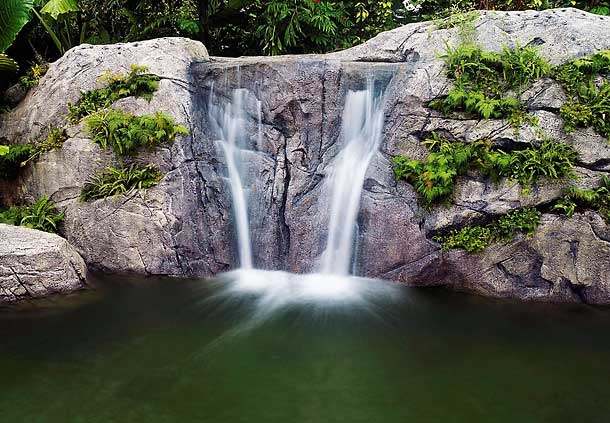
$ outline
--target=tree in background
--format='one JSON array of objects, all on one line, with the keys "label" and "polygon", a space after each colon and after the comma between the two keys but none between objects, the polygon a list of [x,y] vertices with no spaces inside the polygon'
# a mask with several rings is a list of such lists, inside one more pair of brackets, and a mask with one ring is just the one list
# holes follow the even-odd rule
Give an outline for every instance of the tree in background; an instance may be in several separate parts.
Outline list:
[{"label": "tree in background", "polygon": [[16,71],[16,59],[24,70],[38,62],[55,60],[71,47],[84,43],[98,44],[134,41],[166,36],[183,36],[202,40],[212,54],[226,56],[299,53],[321,53],[346,48],[362,42],[381,32],[408,23],[437,18],[476,9],[515,10],[557,7],[575,7],[601,14],[610,14],[610,0],[363,0],[359,1],[303,0],[0,0],[0,54],[6,51],[7,55],[0,56],[0,69]]}]

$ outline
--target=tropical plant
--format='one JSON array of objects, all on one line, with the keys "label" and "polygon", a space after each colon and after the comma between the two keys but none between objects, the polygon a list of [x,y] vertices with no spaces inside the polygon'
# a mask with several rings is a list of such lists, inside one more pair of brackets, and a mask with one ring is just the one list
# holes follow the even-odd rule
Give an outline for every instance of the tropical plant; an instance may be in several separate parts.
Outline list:
[{"label": "tropical plant", "polygon": [[46,196],[41,198],[32,205],[26,208],[20,223],[20,225],[34,229],[37,229],[42,231],[55,233],[57,232],[59,223],[63,221],[64,217],[64,212],[58,212],[53,202]]},{"label": "tropical plant", "polygon": [[163,175],[155,165],[141,165],[133,164],[126,167],[108,167],[98,174],[85,184],[81,192],[80,199],[83,201],[90,201],[107,197],[126,194],[133,190],[142,190],[150,188],[154,186],[162,179]]},{"label": "tropical plant", "polygon": [[0,73],[16,73],[18,69],[17,63],[4,53],[13,43],[17,35],[30,19],[30,12],[33,8],[33,4],[34,0],[3,0],[0,6]]}]

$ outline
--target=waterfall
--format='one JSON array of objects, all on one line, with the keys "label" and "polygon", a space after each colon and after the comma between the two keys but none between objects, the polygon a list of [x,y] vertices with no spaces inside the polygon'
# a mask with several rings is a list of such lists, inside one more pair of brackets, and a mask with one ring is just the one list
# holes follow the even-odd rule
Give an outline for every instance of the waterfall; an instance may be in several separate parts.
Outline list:
[{"label": "waterfall", "polygon": [[330,218],[326,248],[323,254],[321,272],[327,274],[348,275],[352,260],[352,256],[356,223],[366,171],[381,142],[384,119],[383,102],[382,95],[375,95],[374,84],[370,81],[366,90],[348,92],[342,117],[341,150],[328,178],[331,198],[330,211]]},{"label": "waterfall", "polygon": [[[241,153],[248,140],[248,135],[246,127],[246,119],[245,102],[251,93],[245,89],[233,89],[232,100],[221,104],[214,104],[214,87],[212,84],[208,110],[209,123],[219,139],[226,162],[237,231],[240,265],[241,269],[253,269],[252,251],[248,213],[247,195],[242,182],[243,178],[243,164],[241,158]],[[258,120],[258,133],[260,138],[262,124],[259,111]]]}]

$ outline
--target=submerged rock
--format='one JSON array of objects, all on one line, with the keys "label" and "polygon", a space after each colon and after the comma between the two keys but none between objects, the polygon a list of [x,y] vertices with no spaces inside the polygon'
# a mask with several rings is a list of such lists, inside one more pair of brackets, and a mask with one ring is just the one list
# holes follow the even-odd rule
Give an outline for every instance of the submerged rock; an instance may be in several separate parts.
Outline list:
[{"label": "submerged rock", "polygon": [[[174,145],[142,154],[141,160],[156,163],[166,175],[160,184],[144,193],[86,203],[77,201],[79,189],[95,172],[116,159],[90,142],[80,126],[72,127],[63,149],[45,154],[22,176],[20,199],[49,195],[66,211],[62,234],[73,244],[91,268],[112,272],[196,276],[207,276],[236,267],[237,255],[226,164],[209,115],[209,105],[229,102],[234,88],[246,88],[250,94],[244,105],[249,148],[241,153],[247,166],[244,183],[248,191],[255,266],[304,273],[315,269],[325,245],[330,200],[325,183],[341,145],[341,117],[347,91],[364,88],[370,78],[386,93],[383,145],[367,171],[358,222],[356,262],[359,274],[419,285],[445,285],[490,296],[530,300],[610,303],[610,284],[603,264],[609,261],[606,224],[596,214],[586,213],[569,220],[548,214],[534,237],[492,247],[476,256],[460,252],[442,253],[431,235],[436,231],[496,216],[516,207],[547,204],[561,194],[562,185],[543,182],[527,196],[512,181],[496,185],[475,174],[460,178],[450,205],[428,211],[421,208],[410,184],[395,181],[390,165],[391,155],[402,154],[421,159],[427,152],[420,142],[433,130],[470,142],[483,137],[500,146],[528,145],[536,135],[526,127],[517,134],[506,121],[447,117],[426,107],[429,101],[446,93],[451,84],[439,55],[447,46],[460,43],[460,28],[439,29],[425,21],[386,32],[360,46],[333,54],[278,57],[210,58],[201,44],[191,40],[171,38],[108,46],[81,46],[71,50],[52,66],[41,82],[12,113],[0,118],[0,136],[19,143],[42,134],[49,125],[64,125],[68,102],[76,102],[80,92],[96,86],[96,78],[105,70],[126,71],[131,64],[146,65],[161,78],[160,88],[151,102],[131,98],[120,100],[115,106],[140,114],[163,110],[188,127],[191,135],[178,139]],[[571,9],[536,12],[482,12],[476,23],[476,40],[486,49],[500,50],[504,45],[539,45],[541,55],[555,64],[610,48],[610,19]],[[558,110],[566,95],[553,80],[541,80],[523,94],[523,100],[549,135],[574,145],[582,157],[576,169],[581,187],[595,187],[610,160],[606,140],[587,129],[564,134]]]},{"label": "submerged rock", "polygon": [[22,300],[40,298],[56,294],[65,294],[86,288],[86,266],[82,258],[66,240],[57,235],[26,228],[0,224],[0,303],[8,303]]}]

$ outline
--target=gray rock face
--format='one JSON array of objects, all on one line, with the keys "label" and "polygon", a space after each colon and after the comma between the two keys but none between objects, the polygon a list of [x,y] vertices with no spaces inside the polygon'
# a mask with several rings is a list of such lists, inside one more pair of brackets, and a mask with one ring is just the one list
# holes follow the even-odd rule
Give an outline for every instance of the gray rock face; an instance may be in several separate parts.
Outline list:
[{"label": "gray rock face", "polygon": [[[210,58],[201,44],[185,39],[162,39],[125,45],[76,47],[54,64],[41,82],[11,114],[0,118],[0,136],[19,142],[42,133],[49,124],[63,123],[67,101],[77,101],[79,91],[90,89],[103,69],[126,70],[131,63],[144,64],[161,77],[161,86],[151,102],[129,98],[122,100],[115,106],[140,114],[163,109],[192,131],[170,147],[143,154],[142,160],[157,163],[167,175],[160,184],[147,192],[84,204],[75,199],[83,183],[97,170],[115,159],[91,144],[79,127],[69,129],[72,137],[60,151],[51,152],[33,165],[23,178],[20,197],[32,198],[48,194],[66,210],[66,223],[61,231],[92,268],[115,272],[207,276],[236,267],[237,253],[226,164],[210,115],[211,105],[227,103],[235,88],[247,88],[246,117],[250,145],[241,155],[247,166],[244,182],[249,198],[251,231],[256,267],[301,272],[313,271],[326,243],[329,201],[325,180],[341,147],[341,115],[348,90],[363,89],[370,79],[386,93],[384,138],[382,145],[367,172],[358,223],[356,263],[360,274],[420,285],[445,285],[490,296],[536,300],[610,303],[610,286],[603,266],[589,268],[588,263],[609,261],[604,222],[591,212],[569,220],[548,214],[535,237],[493,247],[481,254],[443,253],[431,238],[434,231],[498,215],[516,207],[546,204],[561,194],[562,184],[543,182],[527,196],[510,180],[498,186],[475,174],[459,179],[450,207],[427,211],[420,208],[411,185],[394,182],[390,164],[391,156],[400,153],[419,159],[427,153],[420,141],[432,131],[443,131],[468,142],[485,137],[500,146],[527,145],[536,137],[533,129],[523,128],[518,134],[504,121],[445,117],[425,106],[431,100],[445,93],[451,86],[438,53],[460,41],[459,28],[437,30],[432,23],[416,23],[384,33],[358,47],[327,55],[236,58]],[[555,64],[610,47],[610,19],[570,9],[537,12],[483,12],[476,23],[478,42],[485,48],[499,50],[504,45],[539,45],[541,54]],[[610,162],[607,141],[587,129],[565,135],[558,112],[564,98],[563,89],[551,80],[541,80],[523,94],[523,99],[549,135],[573,144],[581,156],[578,185],[595,187]]]},{"label": "gray rock face", "polygon": [[66,240],[56,235],[25,228],[0,224],[0,304],[13,302],[21,300],[45,297],[56,294],[64,294],[85,288],[86,265],[79,254],[70,246]]}]

